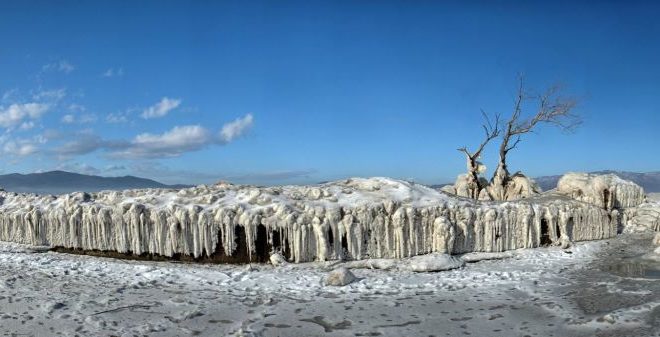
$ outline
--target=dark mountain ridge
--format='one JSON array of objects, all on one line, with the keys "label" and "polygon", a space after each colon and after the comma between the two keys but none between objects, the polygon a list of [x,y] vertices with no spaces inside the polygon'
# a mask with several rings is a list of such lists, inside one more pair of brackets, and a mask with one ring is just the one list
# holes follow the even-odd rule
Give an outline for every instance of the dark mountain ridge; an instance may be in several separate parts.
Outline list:
[{"label": "dark mountain ridge", "polygon": [[158,182],[154,180],[127,175],[119,177],[105,177],[81,174],[63,171],[47,171],[49,172],[24,174],[15,173],[3,175],[0,175],[0,187],[8,191],[16,192],[46,194],[58,194],[69,193],[78,191],[93,192],[104,190],[116,190],[146,188],[182,188],[189,187],[189,185],[169,185]]}]

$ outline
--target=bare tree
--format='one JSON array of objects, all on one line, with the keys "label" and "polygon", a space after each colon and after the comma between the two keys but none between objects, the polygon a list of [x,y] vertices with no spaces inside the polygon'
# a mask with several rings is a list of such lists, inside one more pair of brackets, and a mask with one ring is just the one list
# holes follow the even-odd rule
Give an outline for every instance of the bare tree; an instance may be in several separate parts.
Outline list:
[{"label": "bare tree", "polygon": [[466,155],[467,163],[468,177],[467,186],[469,193],[468,197],[474,198],[474,199],[478,198],[481,190],[486,187],[481,181],[479,175],[482,165],[478,160],[486,145],[492,140],[496,138],[500,135],[500,114],[495,114],[493,123],[486,113],[482,110],[482,115],[484,119],[484,123],[482,127],[484,131],[484,139],[475,152],[471,152],[465,147],[459,148],[458,151],[462,152]]},{"label": "bare tree", "polygon": [[[491,181],[490,193],[492,198],[498,200],[507,200],[506,190],[511,177],[509,173],[506,160],[509,152],[517,147],[521,140],[523,135],[534,132],[537,127],[542,124],[548,124],[559,128],[565,131],[571,131],[581,124],[581,118],[572,112],[576,104],[576,99],[560,96],[560,86],[554,85],[540,95],[532,95],[527,93],[524,88],[524,83],[522,75],[519,79],[519,87],[513,111],[503,131],[499,152],[499,161],[498,166]],[[529,117],[524,116],[523,111],[525,104],[538,104],[535,113]]]}]

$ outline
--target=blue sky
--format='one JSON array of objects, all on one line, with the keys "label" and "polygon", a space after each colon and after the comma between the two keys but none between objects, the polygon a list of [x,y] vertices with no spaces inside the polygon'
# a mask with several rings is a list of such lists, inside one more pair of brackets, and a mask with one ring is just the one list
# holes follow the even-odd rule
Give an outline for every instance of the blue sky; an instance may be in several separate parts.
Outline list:
[{"label": "blue sky", "polygon": [[[585,122],[573,135],[546,127],[527,137],[510,156],[510,170],[522,170],[533,176],[576,170],[611,169],[641,171],[660,170],[660,110],[660,34],[659,7],[649,2],[505,2],[303,1],[226,2],[118,1],[4,1],[0,3],[0,133],[1,171],[25,173],[58,169],[111,176],[131,174],[168,182],[207,183],[222,179],[243,183],[271,184],[316,182],[355,176],[389,176],[427,183],[448,182],[464,170],[464,158],[455,148],[475,146],[481,141],[480,109],[507,114],[512,110],[517,73],[524,73],[529,88],[540,90],[556,82],[564,84],[565,92],[581,99],[577,110]],[[491,170],[496,162],[497,142],[488,148],[483,159]]]}]

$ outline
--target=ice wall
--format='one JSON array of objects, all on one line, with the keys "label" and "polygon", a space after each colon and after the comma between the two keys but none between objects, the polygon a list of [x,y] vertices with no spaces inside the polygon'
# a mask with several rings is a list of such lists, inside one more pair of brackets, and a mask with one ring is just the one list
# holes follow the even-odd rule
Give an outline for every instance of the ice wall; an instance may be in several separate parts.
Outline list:
[{"label": "ice wall", "polygon": [[613,174],[598,175],[583,173],[568,173],[559,180],[557,188],[557,192],[571,197],[575,199],[590,203],[609,210],[635,207],[645,202],[646,197],[643,188],[633,182],[622,179]]},{"label": "ice wall", "polygon": [[148,253],[168,256],[183,254],[197,257],[210,255],[220,250],[227,255],[234,254],[238,244],[237,229],[242,228],[249,254],[257,254],[259,242],[266,240],[273,248],[287,253],[291,261],[298,262],[341,258],[398,258],[433,252],[445,253],[494,252],[571,241],[603,239],[616,236],[616,221],[605,209],[558,195],[533,197],[515,202],[480,202],[451,196],[417,184],[384,178],[360,179],[356,178],[314,186],[255,187],[222,183],[210,186],[204,185],[179,191],[153,189],[71,194],[56,197],[0,192],[0,240],[31,244],[137,254]]}]

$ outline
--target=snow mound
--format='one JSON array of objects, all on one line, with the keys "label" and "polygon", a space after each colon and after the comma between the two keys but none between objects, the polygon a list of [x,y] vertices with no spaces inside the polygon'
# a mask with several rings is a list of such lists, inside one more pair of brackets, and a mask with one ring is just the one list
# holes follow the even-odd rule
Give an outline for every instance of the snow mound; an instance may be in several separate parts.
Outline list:
[{"label": "snow mound", "polygon": [[433,272],[454,269],[462,267],[465,263],[462,259],[446,254],[429,254],[425,255],[412,257],[409,261],[410,269],[415,272]]},{"label": "snow mound", "polygon": [[557,187],[557,192],[571,197],[575,199],[593,204],[608,210],[628,208],[637,206],[645,202],[646,198],[642,187],[630,181],[624,180],[613,174],[599,175],[583,173],[568,173],[559,180]]},{"label": "snow mound", "polygon": [[344,286],[349,284],[356,280],[355,275],[348,269],[344,267],[340,267],[330,272],[327,276],[325,280],[325,284],[329,286]]}]

